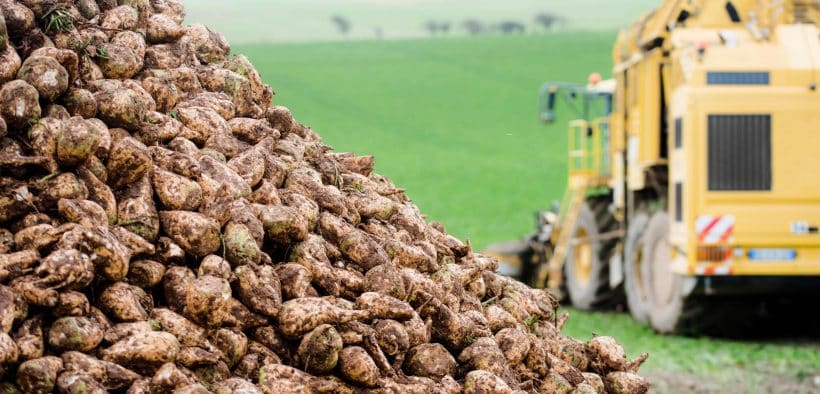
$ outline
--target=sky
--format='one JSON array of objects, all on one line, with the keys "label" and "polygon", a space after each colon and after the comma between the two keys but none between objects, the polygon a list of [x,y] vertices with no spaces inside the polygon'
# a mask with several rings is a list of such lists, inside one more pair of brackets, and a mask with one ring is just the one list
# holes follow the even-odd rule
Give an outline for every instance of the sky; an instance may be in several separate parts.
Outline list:
[{"label": "sky", "polygon": [[[427,37],[429,33],[424,27],[427,21],[446,22],[452,26],[448,35],[464,35],[468,33],[462,26],[465,19],[475,19],[489,26],[507,21],[519,22],[525,25],[529,33],[543,30],[533,21],[536,14],[545,12],[560,15],[568,22],[561,28],[587,30],[615,30],[626,25],[638,15],[648,11],[660,4],[658,0],[408,0],[189,0],[185,3],[188,12],[187,23],[203,23],[223,33],[233,43],[326,41],[343,39],[406,38]],[[350,21],[352,27],[349,33],[342,35],[330,21],[336,14]]]}]

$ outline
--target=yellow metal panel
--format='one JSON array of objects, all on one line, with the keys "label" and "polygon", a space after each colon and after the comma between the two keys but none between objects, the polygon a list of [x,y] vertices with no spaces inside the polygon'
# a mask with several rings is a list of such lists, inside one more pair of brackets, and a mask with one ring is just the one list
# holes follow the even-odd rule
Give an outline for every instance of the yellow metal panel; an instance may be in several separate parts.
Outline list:
[{"label": "yellow metal panel", "polygon": [[613,175],[610,179],[609,186],[614,192],[613,198],[616,208],[625,208],[624,180],[623,173],[624,175],[624,160],[623,151],[613,153],[612,159],[612,173]]},{"label": "yellow metal panel", "polygon": [[[736,245],[749,246],[795,248],[801,250],[800,254],[805,260],[796,266],[779,263],[750,265],[735,273],[778,275],[805,273],[816,269],[820,261],[820,234],[791,234],[791,224],[799,221],[820,227],[820,178],[814,174],[820,173],[820,162],[817,158],[817,148],[820,144],[820,95],[805,89],[793,88],[711,87],[693,89],[693,117],[688,140],[698,148],[691,151],[693,157],[689,183],[697,192],[686,196],[695,198],[689,203],[688,232],[692,235],[687,250],[690,264],[696,264],[693,260],[696,243],[691,224],[698,215],[732,215],[736,218],[734,241]],[[772,114],[771,144],[772,154],[772,190],[748,192],[708,192],[707,114]]]},{"label": "yellow metal panel", "polygon": [[674,0],[664,2],[659,9],[652,14],[645,22],[642,28],[640,40],[640,44],[644,46],[659,38],[664,37],[667,33],[667,28],[670,22],[676,19],[681,10],[681,5],[685,2],[682,0]]},{"label": "yellow metal panel", "polygon": [[640,152],[639,161],[642,166],[646,166],[656,163],[660,158],[661,104],[661,63],[663,59],[663,53],[661,49],[655,49],[647,54],[642,61],[642,68],[638,105],[641,109],[640,115],[640,125],[636,131],[640,136]]}]

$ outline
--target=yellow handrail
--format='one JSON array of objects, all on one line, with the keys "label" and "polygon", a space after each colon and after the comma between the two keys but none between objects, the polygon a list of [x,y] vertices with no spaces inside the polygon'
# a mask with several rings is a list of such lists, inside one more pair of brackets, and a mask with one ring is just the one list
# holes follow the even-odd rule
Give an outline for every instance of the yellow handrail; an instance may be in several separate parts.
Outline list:
[{"label": "yellow handrail", "polygon": [[569,159],[568,168],[570,176],[579,175],[585,175],[593,177],[607,177],[609,173],[609,154],[608,143],[608,130],[609,124],[607,118],[600,118],[591,122],[581,119],[570,122],[568,133],[568,152]]}]

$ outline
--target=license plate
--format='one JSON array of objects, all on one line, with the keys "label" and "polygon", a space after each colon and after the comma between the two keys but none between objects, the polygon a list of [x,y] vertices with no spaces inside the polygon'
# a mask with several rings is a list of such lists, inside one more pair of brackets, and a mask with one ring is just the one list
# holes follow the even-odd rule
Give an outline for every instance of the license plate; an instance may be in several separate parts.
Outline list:
[{"label": "license plate", "polygon": [[751,249],[748,254],[750,260],[757,261],[792,261],[796,259],[797,254],[794,249]]}]

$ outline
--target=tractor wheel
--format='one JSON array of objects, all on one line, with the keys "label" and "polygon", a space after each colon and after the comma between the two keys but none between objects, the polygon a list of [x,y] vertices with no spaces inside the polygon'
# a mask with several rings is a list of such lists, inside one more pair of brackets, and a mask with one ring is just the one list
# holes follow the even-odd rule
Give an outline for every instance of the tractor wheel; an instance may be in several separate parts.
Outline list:
[{"label": "tractor wheel", "polygon": [[629,220],[629,230],[627,236],[624,257],[624,288],[626,295],[627,306],[634,320],[646,324],[649,320],[649,306],[647,296],[647,289],[645,277],[643,273],[643,254],[644,236],[649,219],[649,216],[644,212],[639,212]]},{"label": "tractor wheel", "polygon": [[[691,335],[705,334],[714,336],[732,338],[753,338],[760,335],[769,337],[779,329],[793,325],[802,325],[802,329],[811,325],[803,315],[793,312],[804,310],[804,306],[792,299],[768,296],[710,295],[700,295],[684,294],[684,277],[672,272],[671,249],[669,242],[669,218],[667,212],[659,211],[654,214],[646,227],[643,239],[641,271],[643,275],[648,304],[649,320],[651,327],[661,333],[671,333]],[[786,320],[796,316],[799,321],[792,324]],[[796,300],[806,300],[812,298],[798,296]],[[778,304],[782,299],[786,304]],[[787,310],[791,306],[793,311]]]},{"label": "tractor wheel", "polygon": [[669,241],[669,217],[665,211],[657,211],[648,222],[643,238],[641,262],[641,272],[646,284],[646,299],[648,303],[649,321],[651,326],[657,331],[663,333],[672,333],[679,332],[685,317],[684,299],[680,293],[681,283],[680,276],[671,271],[672,263],[672,250]]},{"label": "tractor wheel", "polygon": [[622,288],[612,289],[609,284],[609,262],[615,250],[617,239],[598,240],[599,234],[606,233],[617,229],[617,222],[608,210],[609,198],[592,198],[583,206],[576,223],[570,242],[564,267],[566,289],[571,302],[574,307],[585,310],[609,308],[622,302]]},{"label": "tractor wheel", "polygon": [[731,337],[744,320],[741,316],[747,316],[750,311],[748,306],[717,297],[690,296],[683,294],[683,277],[672,271],[672,250],[669,241],[669,217],[666,211],[657,211],[650,219],[643,238],[641,272],[643,276],[648,304],[649,323],[653,329],[660,333],[727,335]]}]

